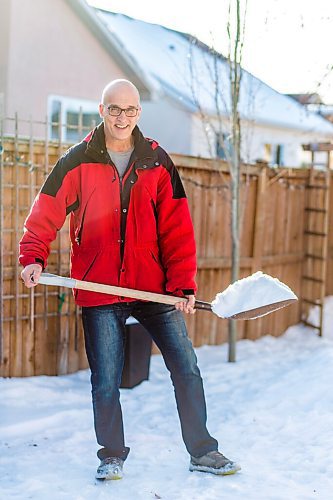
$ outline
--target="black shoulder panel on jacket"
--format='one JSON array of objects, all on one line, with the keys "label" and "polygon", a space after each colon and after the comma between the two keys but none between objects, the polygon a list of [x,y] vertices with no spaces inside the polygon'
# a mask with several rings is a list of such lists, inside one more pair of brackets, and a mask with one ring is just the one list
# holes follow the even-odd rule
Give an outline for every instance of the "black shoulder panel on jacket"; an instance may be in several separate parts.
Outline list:
[{"label": "black shoulder panel on jacket", "polygon": [[41,189],[41,193],[55,197],[60,188],[65,177],[67,173],[75,168],[85,161],[84,158],[84,154],[86,147],[86,142],[82,142],[75,145],[68,149],[64,155],[60,157],[45,181]]},{"label": "black shoulder panel on jacket", "polygon": [[159,160],[161,164],[169,173],[171,178],[171,182],[173,191],[173,198],[176,199],[187,198],[184,188],[178,171],[171,159],[164,149],[158,146],[157,151]]},{"label": "black shoulder panel on jacket", "polygon": [[67,215],[71,212],[76,210],[79,206],[79,201],[78,196],[76,200],[72,205],[71,205],[66,208],[66,215]]}]

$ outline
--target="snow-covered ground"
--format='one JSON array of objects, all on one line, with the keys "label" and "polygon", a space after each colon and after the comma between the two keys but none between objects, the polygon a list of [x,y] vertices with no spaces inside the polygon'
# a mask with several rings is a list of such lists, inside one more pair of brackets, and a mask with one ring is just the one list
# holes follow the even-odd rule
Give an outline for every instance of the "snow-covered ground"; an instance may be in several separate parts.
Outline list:
[{"label": "snow-covered ground", "polygon": [[333,297],[326,299],[324,337],[319,339],[314,331],[299,325],[292,327],[280,338],[267,336],[255,342],[246,340],[237,343],[237,363],[227,363],[227,346],[205,346],[196,350],[204,380],[208,410],[208,428],[219,441],[221,451],[242,465],[241,472],[233,476],[219,477],[202,473],[188,471],[188,456],[181,438],[172,387],[161,357],[157,355],[152,357],[150,379],[132,390],[121,390],[127,442],[132,449],[124,468],[124,480],[99,483],[94,478],[97,462],[90,393],[89,371],[83,371],[69,376],[16,379],[1,379],[0,428],[0,499],[75,500],[133,499],[194,500],[284,500],[333,499]]}]

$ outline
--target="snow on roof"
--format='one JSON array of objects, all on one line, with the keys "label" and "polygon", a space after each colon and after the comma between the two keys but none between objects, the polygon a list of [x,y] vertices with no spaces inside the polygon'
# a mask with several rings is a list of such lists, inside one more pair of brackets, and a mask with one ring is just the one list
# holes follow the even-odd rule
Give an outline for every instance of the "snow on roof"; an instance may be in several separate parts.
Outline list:
[{"label": "snow on roof", "polygon": [[[140,70],[146,72],[148,81],[152,84],[155,95],[168,95],[181,105],[192,111],[201,110],[212,115],[216,114],[217,101],[221,115],[229,115],[230,105],[228,63],[223,56],[217,55],[201,42],[190,36],[161,26],[134,19],[124,15],[95,9],[99,18],[120,41],[124,48],[136,60]],[[240,103],[240,113],[242,118],[263,124],[333,135],[333,125],[316,113],[310,111],[290,97],[279,93],[244,69],[242,76]],[[214,91],[215,74],[217,75],[219,92],[217,97]]]}]

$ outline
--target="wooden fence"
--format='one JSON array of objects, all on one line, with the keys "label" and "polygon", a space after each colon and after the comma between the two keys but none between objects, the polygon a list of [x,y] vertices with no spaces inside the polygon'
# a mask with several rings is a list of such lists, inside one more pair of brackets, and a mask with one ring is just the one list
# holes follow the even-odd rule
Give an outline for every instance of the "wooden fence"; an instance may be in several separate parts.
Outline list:
[{"label": "wooden fence", "polygon": [[[0,376],[51,375],[69,373],[87,367],[79,310],[75,307],[70,290],[39,286],[31,290],[25,288],[20,279],[20,269],[17,263],[17,250],[25,217],[38,190],[50,169],[67,145],[46,140],[22,139],[17,136],[2,138],[0,153],[0,221],[1,243],[0,248],[1,314],[0,325],[1,353]],[[305,186],[310,172],[305,169],[272,169],[262,165],[242,167],[241,194],[241,276],[261,270],[284,281],[298,294],[300,293],[304,242],[304,218]],[[230,230],[229,175],[227,165],[222,162],[172,154],[174,162],[178,167],[187,192],[194,223],[198,254],[198,299],[210,300],[230,283]],[[297,304],[257,320],[238,322],[238,339],[256,339],[265,334],[278,335],[300,320],[300,310]],[[195,346],[224,343],[227,339],[227,322],[207,312],[198,312],[193,316],[186,318],[190,335]],[[69,266],[69,248],[68,227],[67,223],[52,246],[48,272],[68,276]],[[333,238],[330,234],[327,288],[327,294],[333,293]],[[329,213],[333,213],[332,199]]]}]

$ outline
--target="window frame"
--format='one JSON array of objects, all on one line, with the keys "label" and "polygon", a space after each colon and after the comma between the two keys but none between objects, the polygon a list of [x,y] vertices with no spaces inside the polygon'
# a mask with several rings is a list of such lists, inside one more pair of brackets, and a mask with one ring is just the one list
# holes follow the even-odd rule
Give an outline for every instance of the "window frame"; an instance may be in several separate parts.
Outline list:
[{"label": "window frame", "polygon": [[[67,142],[71,143],[74,141],[82,140],[79,134],[80,129],[78,125],[78,134],[77,139],[68,136],[67,118],[67,114],[71,113],[79,115],[81,110],[82,114],[100,115],[98,110],[99,102],[97,101],[86,99],[74,98],[67,96],[52,94],[48,96],[47,108],[48,124],[48,135],[50,139],[62,142]],[[52,117],[53,107],[55,102],[60,102],[60,122],[58,126],[58,133],[56,138],[55,136],[52,123],[57,123],[52,121]],[[87,133],[89,132],[90,126],[86,131],[83,127],[83,130]],[[94,119],[92,119],[92,127],[93,123]]]}]

